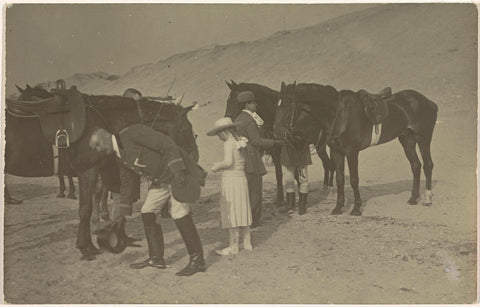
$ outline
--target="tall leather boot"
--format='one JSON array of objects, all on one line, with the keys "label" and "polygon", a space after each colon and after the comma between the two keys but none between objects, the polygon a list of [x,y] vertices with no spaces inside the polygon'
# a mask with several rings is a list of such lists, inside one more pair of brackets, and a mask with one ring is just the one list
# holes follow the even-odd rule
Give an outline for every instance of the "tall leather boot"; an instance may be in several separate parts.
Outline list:
[{"label": "tall leather boot", "polygon": [[287,203],[286,207],[281,210],[280,212],[284,213],[288,212],[289,214],[294,212],[293,211],[295,206],[295,192],[288,192],[290,193],[286,193],[286,199]]},{"label": "tall leather boot", "polygon": [[191,214],[187,214],[187,215],[179,219],[175,219],[175,223],[185,243],[188,253],[190,257],[190,261],[186,267],[180,271],[175,274],[178,276],[189,276],[194,274],[198,272],[204,272],[206,268],[204,257],[203,248],[197,231],[192,218]]},{"label": "tall leather boot", "polygon": [[163,234],[161,226],[162,225],[156,224],[156,217],[155,213],[142,213],[142,217],[146,236],[148,245],[149,258],[144,261],[137,263],[130,264],[130,267],[134,269],[142,269],[146,267],[153,267],[161,269],[165,269],[167,267],[163,258],[164,254],[164,245]]},{"label": "tall leather boot", "polygon": [[299,193],[299,200],[298,204],[299,208],[299,212],[298,210],[299,215],[302,215],[306,213],[307,212],[306,205],[307,201],[307,197],[308,193]]}]

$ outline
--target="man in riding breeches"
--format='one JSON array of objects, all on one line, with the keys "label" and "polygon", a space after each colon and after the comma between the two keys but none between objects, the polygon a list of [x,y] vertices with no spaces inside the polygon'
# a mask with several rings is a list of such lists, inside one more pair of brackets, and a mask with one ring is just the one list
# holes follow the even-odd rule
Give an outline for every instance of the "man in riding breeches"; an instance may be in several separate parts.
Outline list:
[{"label": "man in riding breeches", "polygon": [[298,151],[291,147],[287,146],[282,146],[281,153],[281,160],[284,183],[284,190],[286,191],[287,205],[286,209],[281,211],[292,213],[295,206],[295,179],[299,180],[298,181],[299,200],[298,204],[299,210],[299,214],[301,215],[306,213],[306,207],[308,192],[308,165],[312,164],[310,151],[308,146],[305,150]]},{"label": "man in riding breeches", "polygon": [[[190,257],[190,263],[182,270],[176,273],[180,276],[188,276],[206,270],[203,248],[189,209],[189,203],[180,201],[188,198],[192,203],[200,196],[200,188],[204,183],[206,173],[179,148],[170,137],[141,124],[135,124],[123,130],[120,134],[121,148],[120,148],[115,136],[103,129],[97,129],[93,134],[90,140],[90,147],[99,152],[109,154],[115,153],[124,167],[129,168],[137,174],[147,178],[151,183],[141,213],[148,245],[149,258],[144,261],[129,265],[134,269],[141,269],[147,267],[152,267],[163,269],[167,267],[164,258],[164,244],[162,228],[156,221],[157,214],[171,201],[171,215],[184,241]],[[194,196],[185,196],[179,195],[178,190]]]}]

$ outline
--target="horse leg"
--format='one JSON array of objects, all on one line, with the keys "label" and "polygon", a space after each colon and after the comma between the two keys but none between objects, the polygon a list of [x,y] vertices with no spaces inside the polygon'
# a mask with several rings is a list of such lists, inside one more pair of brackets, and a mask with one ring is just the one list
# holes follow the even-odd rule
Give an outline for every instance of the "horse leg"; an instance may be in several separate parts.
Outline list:
[{"label": "horse leg", "polygon": [[342,210],[344,206],[345,201],[344,186],[345,180],[344,176],[345,162],[345,155],[338,152],[332,149],[331,154],[337,175],[336,174],[337,192],[337,202],[336,206],[332,212],[333,215],[337,215],[342,213]]},{"label": "horse leg", "polygon": [[57,194],[57,198],[65,198],[65,194],[64,193],[66,189],[64,178],[64,176],[59,174],[58,176],[57,174],[59,181],[59,193]]},{"label": "horse leg", "polygon": [[103,184],[102,183],[101,194],[100,198],[99,207],[100,215],[103,220],[108,221],[110,220],[110,216],[108,208],[108,192]]},{"label": "horse leg", "polygon": [[419,192],[420,180],[421,167],[421,163],[416,152],[416,142],[412,133],[407,135],[403,135],[399,136],[399,140],[403,147],[408,160],[410,162],[413,175],[413,181],[411,198],[407,202],[412,205],[417,205],[417,200],[420,196]]},{"label": "horse leg", "polygon": [[329,188],[329,187],[333,186],[333,175],[331,176],[333,172],[334,166],[332,161],[328,155],[326,149],[326,147],[322,148],[324,149],[318,150],[317,148],[317,154],[322,161],[323,166],[324,170],[324,175],[323,190],[328,192]]},{"label": "horse leg", "polygon": [[433,166],[433,162],[431,157],[430,146],[430,140],[426,141],[427,140],[422,140],[418,142],[418,143],[423,162],[424,166],[423,165],[424,173],[426,178],[425,195],[424,206],[432,206],[432,200],[433,194],[431,190],[432,176]]},{"label": "horse leg", "polygon": [[349,168],[350,178],[350,183],[354,193],[354,208],[351,212],[351,215],[356,216],[361,216],[362,213],[360,209],[362,202],[360,195],[359,188],[359,180],[358,163],[358,159],[359,151],[353,151],[347,155],[347,159]]},{"label": "horse leg", "polygon": [[75,192],[76,191],[74,181],[72,176],[68,176],[69,186],[69,188],[67,198],[70,199],[76,199]]},{"label": "horse leg", "polygon": [[90,230],[90,220],[92,212],[92,202],[95,189],[96,181],[98,175],[98,171],[95,167],[79,175],[79,220],[80,218],[77,240],[77,248],[82,252],[82,260],[94,260],[96,255],[102,253],[93,245]]},{"label": "horse leg", "polygon": [[281,151],[279,150],[274,150],[271,154],[272,158],[275,168],[276,179],[277,185],[277,193],[276,200],[277,206],[282,206],[284,203],[283,179],[282,167],[281,162]]}]

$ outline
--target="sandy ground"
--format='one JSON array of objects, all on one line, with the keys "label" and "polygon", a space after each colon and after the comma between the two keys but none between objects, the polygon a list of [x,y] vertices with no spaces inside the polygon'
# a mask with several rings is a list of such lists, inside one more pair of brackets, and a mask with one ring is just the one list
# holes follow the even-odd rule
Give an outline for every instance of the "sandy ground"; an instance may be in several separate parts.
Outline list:
[{"label": "sandy ground", "polygon": [[[185,246],[172,220],[162,219],[165,236],[166,260],[172,267],[166,270],[148,268],[140,271],[129,269],[129,263],[144,259],[147,251],[140,214],[141,201],[135,204],[133,218],[128,220],[127,233],[142,239],[140,248],[128,248],[121,254],[104,253],[91,262],[80,261],[80,253],[75,249],[78,215],[78,201],[56,198],[57,182],[55,178],[32,179],[7,176],[6,180],[12,195],[25,201],[21,206],[5,206],[4,245],[4,300],[9,303],[279,303],[468,303],[476,301],[476,121],[473,110],[458,110],[451,106],[440,110],[431,152],[435,164],[433,181],[434,205],[430,207],[407,205],[411,187],[411,170],[400,145],[397,141],[363,151],[360,155],[360,189],[364,203],[362,218],[348,215],[352,207],[353,194],[347,180],[347,207],[343,215],[335,216],[329,215],[335,204],[322,190],[323,173],[320,161],[316,156],[310,170],[311,186],[307,214],[301,216],[280,214],[273,200],[275,192],[273,167],[264,178],[264,226],[252,234],[254,250],[250,252],[242,250],[237,256],[220,257],[213,250],[225,246],[228,240],[227,231],[219,229],[219,174],[210,174],[200,200],[193,208],[195,221],[204,245],[208,270],[190,277],[178,277],[173,274],[189,262]],[[209,156],[210,149],[204,146],[199,149],[202,156]],[[219,145],[218,140],[211,138],[212,147]],[[425,181],[422,173],[422,194]],[[146,191],[144,182],[142,200]]]}]

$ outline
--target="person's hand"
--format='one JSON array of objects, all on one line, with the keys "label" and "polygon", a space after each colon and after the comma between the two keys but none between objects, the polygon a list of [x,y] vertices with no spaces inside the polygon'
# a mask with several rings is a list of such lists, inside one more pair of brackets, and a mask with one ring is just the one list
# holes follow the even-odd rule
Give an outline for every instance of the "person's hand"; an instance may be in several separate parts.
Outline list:
[{"label": "person's hand", "polygon": [[183,171],[179,171],[174,174],[174,177],[172,181],[172,184],[176,185],[178,187],[182,188],[185,184],[185,176]]},{"label": "person's hand", "polygon": [[211,171],[215,172],[219,171],[219,165],[218,163],[214,163],[212,167],[211,166]]}]

